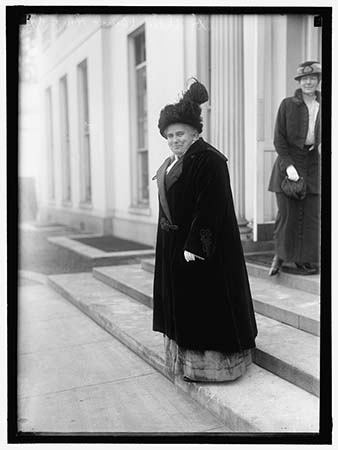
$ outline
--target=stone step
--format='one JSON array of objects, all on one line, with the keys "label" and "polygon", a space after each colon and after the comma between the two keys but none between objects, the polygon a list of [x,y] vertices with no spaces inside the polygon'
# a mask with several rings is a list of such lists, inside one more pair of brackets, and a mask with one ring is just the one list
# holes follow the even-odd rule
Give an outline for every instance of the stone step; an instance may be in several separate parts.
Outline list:
[{"label": "stone step", "polygon": [[250,284],[255,311],[263,315],[279,321],[288,325],[316,336],[320,336],[320,297],[314,294],[291,288],[281,285],[277,286],[268,280],[249,275]]},{"label": "stone step", "polygon": [[[257,349],[255,353],[255,360],[257,364],[313,394],[319,396],[319,338],[306,332],[264,316],[256,312],[259,334],[257,341]],[[93,271],[93,276],[103,282],[151,308],[152,304],[152,295],[153,275],[145,271],[138,265],[130,265],[126,266],[112,266],[96,268]]]},{"label": "stone step", "polygon": [[[266,316],[299,329],[318,336],[320,335],[320,296],[308,291],[289,286],[289,283],[283,284],[276,283],[276,278],[267,276],[262,278],[257,271],[251,272],[252,264],[247,264],[251,289],[255,311]],[[141,259],[141,266],[144,270],[150,273],[154,273],[154,259]],[[293,275],[288,275],[292,279]],[[300,276],[294,276],[302,279]]]},{"label": "stone step", "polygon": [[[252,364],[245,375],[236,381],[224,383],[186,383],[178,376],[173,382],[210,411],[217,415],[233,432],[309,432],[313,433],[319,431],[319,401],[317,397],[280,378],[259,366]],[[66,274],[49,276],[49,284],[109,332],[164,375],[170,378],[164,367],[163,340],[162,334],[152,332],[152,312],[150,308],[134,300],[117,290],[109,287],[95,278],[89,273],[81,274]]]},{"label": "stone step", "polygon": [[277,274],[273,276],[269,276],[269,268],[264,266],[252,263],[247,263],[247,269],[249,275],[258,277],[268,281],[273,285],[278,286],[283,286],[295,289],[304,291],[311,294],[320,295],[320,274],[310,275],[301,275],[293,274],[281,271]]},{"label": "stone step", "polygon": [[[248,262],[246,264],[249,275],[264,279],[274,286],[283,286],[294,289],[300,290],[317,295],[320,295],[320,275],[307,275],[305,276],[287,273],[283,271],[274,276],[269,276],[269,268],[264,266]],[[143,269],[152,273],[154,272],[155,261],[153,257],[148,259],[140,259]]]}]

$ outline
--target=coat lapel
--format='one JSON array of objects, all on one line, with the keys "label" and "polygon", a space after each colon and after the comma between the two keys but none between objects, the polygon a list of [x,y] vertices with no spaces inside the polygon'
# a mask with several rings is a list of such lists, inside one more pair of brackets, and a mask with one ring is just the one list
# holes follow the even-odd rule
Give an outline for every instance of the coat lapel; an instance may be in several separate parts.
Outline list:
[{"label": "coat lapel", "polygon": [[159,195],[159,199],[163,210],[169,222],[172,223],[171,215],[170,212],[169,207],[166,196],[166,189],[165,184],[166,170],[171,163],[173,158],[169,157],[164,162],[157,171],[156,176],[158,187]]},{"label": "coat lapel", "polygon": [[[159,193],[159,198],[162,209],[168,220],[172,224],[173,224],[167,199],[166,193],[177,181],[180,177],[182,173],[183,169],[183,165],[189,160],[194,157],[195,153],[203,150],[205,146],[205,141],[200,137],[196,142],[192,144],[185,154],[172,168],[167,177],[166,172],[168,167],[173,161],[173,157],[168,157],[163,163],[157,171],[155,176],[152,178],[157,180],[158,189]],[[227,158],[217,150],[208,144],[208,148],[222,155],[227,162]]]}]

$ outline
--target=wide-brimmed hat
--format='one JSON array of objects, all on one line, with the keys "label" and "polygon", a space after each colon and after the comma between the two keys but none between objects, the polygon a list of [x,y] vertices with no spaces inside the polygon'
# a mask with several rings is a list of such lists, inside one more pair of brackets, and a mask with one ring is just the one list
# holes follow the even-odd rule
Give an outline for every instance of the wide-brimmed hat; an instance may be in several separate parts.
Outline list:
[{"label": "wide-brimmed hat", "polygon": [[190,125],[200,133],[203,128],[200,105],[208,101],[208,93],[204,85],[194,78],[194,82],[190,85],[189,89],[185,92],[179,102],[167,105],[161,110],[158,125],[161,135],[166,138],[165,131],[169,125],[176,123],[182,123]]},{"label": "wide-brimmed hat", "polygon": [[298,80],[304,76],[313,75],[317,75],[321,77],[322,70],[321,69],[321,64],[317,61],[307,61],[303,63],[302,63],[297,67],[296,71],[296,75],[293,79]]}]

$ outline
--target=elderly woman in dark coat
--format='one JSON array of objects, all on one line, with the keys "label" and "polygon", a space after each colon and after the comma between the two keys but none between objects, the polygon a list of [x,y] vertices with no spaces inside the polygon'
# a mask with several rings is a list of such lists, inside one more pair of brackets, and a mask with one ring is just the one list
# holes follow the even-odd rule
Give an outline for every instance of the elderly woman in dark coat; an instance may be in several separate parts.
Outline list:
[{"label": "elderly woman in dark coat", "polygon": [[[275,252],[270,271],[270,275],[275,275],[281,268],[283,261],[295,263],[297,268],[297,272],[301,274],[314,274],[317,270],[314,265],[319,262],[320,186],[321,113],[320,108],[320,93],[317,89],[321,79],[321,65],[315,61],[306,61],[298,66],[295,78],[299,83],[300,87],[292,97],[285,98],[281,104],[277,116],[274,137],[274,145],[278,155],[273,168],[268,189],[276,194],[278,209],[274,232],[275,244]],[[282,188],[282,181],[287,176],[291,184],[301,181],[305,183],[305,198],[300,199],[292,198],[286,195]]]},{"label": "elderly woman in dark coat", "polygon": [[204,86],[196,80],[178,103],[166,106],[160,113],[159,124],[160,133],[168,142],[173,155],[166,159],[156,174],[159,192],[159,216],[157,236],[154,284],[154,295],[153,330],[164,333],[167,372],[176,375],[182,374],[186,381],[220,381],[233,380],[244,374],[251,361],[251,351],[255,346],[257,331],[248,279],[231,192],[226,157],[199,136],[202,130],[201,109],[199,105],[208,100],[208,94]]}]

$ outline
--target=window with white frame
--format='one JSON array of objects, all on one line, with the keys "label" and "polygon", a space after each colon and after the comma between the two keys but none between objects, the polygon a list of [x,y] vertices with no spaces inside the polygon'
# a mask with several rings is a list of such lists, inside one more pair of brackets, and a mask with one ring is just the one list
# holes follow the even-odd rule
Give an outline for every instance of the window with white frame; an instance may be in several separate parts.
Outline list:
[{"label": "window with white frame", "polygon": [[132,174],[132,206],[148,206],[149,202],[149,184],[148,161],[148,124],[147,101],[147,88],[146,55],[145,29],[144,25],[129,37],[130,86],[130,98],[131,130]]},{"label": "window with white frame", "polygon": [[46,139],[47,161],[48,197],[50,201],[55,201],[55,185],[54,162],[54,148],[53,125],[52,97],[51,87],[48,87],[45,92],[46,130]]},{"label": "window with white frame", "polygon": [[79,132],[80,154],[80,163],[81,195],[81,204],[91,204],[92,198],[91,169],[90,135],[89,111],[88,92],[88,78],[87,61],[86,59],[78,65],[78,104],[79,112],[78,116],[79,120]]},{"label": "window with white frame", "polygon": [[71,201],[71,171],[70,148],[69,118],[68,106],[68,92],[67,77],[65,74],[60,80],[60,123],[61,143],[62,165],[62,189],[63,201],[67,203]]}]

